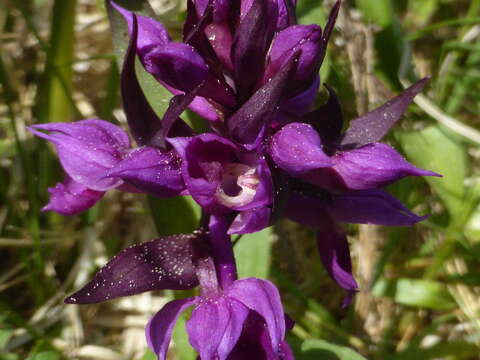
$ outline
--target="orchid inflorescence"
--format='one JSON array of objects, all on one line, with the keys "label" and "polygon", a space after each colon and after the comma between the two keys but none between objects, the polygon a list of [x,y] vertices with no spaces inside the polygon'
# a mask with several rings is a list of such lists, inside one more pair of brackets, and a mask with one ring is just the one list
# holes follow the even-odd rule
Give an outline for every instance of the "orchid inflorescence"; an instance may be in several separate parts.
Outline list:
[{"label": "orchid inflorescence", "polygon": [[[54,144],[66,175],[64,181],[49,190],[51,197],[44,209],[67,215],[77,214],[91,207],[109,190],[140,192],[163,198],[189,194],[203,208],[199,228],[191,234],[181,234],[157,239],[125,249],[109,262],[80,290],[66,299],[67,303],[81,304],[94,303],[151,290],[200,288],[199,296],[170,302],[153,317],[146,327],[147,342],[160,359],[165,359],[174,325],[179,315],[190,306],[195,307],[186,326],[190,342],[202,360],[246,359],[294,359],[284,335],[294,324],[284,313],[278,290],[270,281],[254,278],[238,279],[230,235],[253,233],[264,229],[282,216],[315,229],[321,261],[330,275],[348,293],[343,306],[347,306],[358,286],[354,279],[346,235],[341,231],[340,222],[400,226],[410,225],[423,220],[381,188],[406,176],[439,176],[432,172],[416,168],[388,145],[379,142],[400,117],[427,81],[421,80],[382,106],[350,122],[346,131],[339,101],[333,89],[325,85],[329,94],[328,102],[316,109],[312,109],[320,84],[319,72],[340,7],[340,1],[335,2],[323,31],[318,25],[297,25],[295,15],[295,0],[189,0],[182,42],[172,41],[164,27],[154,19],[134,14],[107,0],[107,7],[119,12],[128,24],[130,40],[123,64],[121,86],[124,108],[135,148],[123,128],[103,120],[91,119],[68,123],[50,123],[31,126],[30,131]],[[174,95],[162,119],[155,114],[142,91],[135,73],[135,60],[137,56],[147,71]],[[198,135],[179,117],[187,107],[207,121],[209,131]]]}]

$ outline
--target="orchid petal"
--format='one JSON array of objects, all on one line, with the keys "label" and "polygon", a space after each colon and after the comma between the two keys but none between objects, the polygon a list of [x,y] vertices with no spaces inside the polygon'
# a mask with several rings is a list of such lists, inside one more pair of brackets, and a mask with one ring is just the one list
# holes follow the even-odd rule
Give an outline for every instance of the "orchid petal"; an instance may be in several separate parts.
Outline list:
[{"label": "orchid petal", "polygon": [[57,183],[54,188],[49,188],[50,198],[49,203],[42,208],[42,211],[54,211],[63,215],[74,215],[84,211],[90,208],[103,197],[104,192],[94,191],[74,181],[67,175],[62,183]]},{"label": "orchid petal", "polygon": [[228,295],[240,302],[250,309],[262,316],[265,322],[273,349],[276,351],[284,338],[286,329],[283,308],[278,290],[270,281],[253,278],[249,278],[235,281],[227,291]]},{"label": "orchid petal", "polygon": [[150,147],[142,147],[131,151],[115,166],[109,170],[107,176],[120,178],[138,189],[156,196],[163,197],[169,197],[178,195],[185,190],[185,186],[181,171],[181,160],[174,151],[163,152],[158,149]]},{"label": "orchid petal", "polygon": [[[121,91],[124,109],[126,115],[130,130],[137,143],[140,145],[150,144],[152,139],[161,129],[161,122],[151,107],[143,92],[137,78],[135,70],[135,58],[137,50],[138,33],[137,18],[135,14],[123,10],[125,14],[124,17],[128,15],[129,26],[131,28],[131,36],[129,46],[125,55],[121,77]],[[143,30],[148,34],[157,35],[155,31],[151,29],[147,31]]]},{"label": "orchid petal", "polygon": [[348,243],[346,235],[340,230],[333,220],[325,221],[317,232],[317,244],[321,260],[325,268],[334,281],[343,288],[349,292],[355,291],[358,287],[358,286],[352,275],[352,265]]},{"label": "orchid petal", "polygon": [[128,296],[152,290],[169,289],[177,290],[194,288],[198,283],[192,261],[193,251],[191,242],[197,235],[176,235],[156,239],[142,244],[132,246],[122,251],[105,265],[83,288],[67,298],[65,303],[86,304],[100,302],[123,296]]},{"label": "orchid petal", "polygon": [[269,124],[272,116],[283,97],[287,87],[289,78],[295,64],[296,57],[293,57],[288,64],[281,69],[274,77],[253,94],[245,104],[235,113],[228,119],[227,126],[234,140],[246,145],[247,150],[255,148],[264,128]]},{"label": "orchid petal", "polygon": [[306,174],[311,171],[321,168],[330,167],[332,163],[329,157],[323,152],[320,138],[316,131],[308,124],[296,123],[292,123],[285,126],[273,136],[269,149],[270,156],[279,167],[294,177],[298,177]]},{"label": "orchid petal", "polygon": [[175,300],[168,303],[158,312],[155,314],[146,326],[146,336],[148,345],[158,357],[158,360],[166,360],[168,349],[172,334],[173,329],[181,313],[196,302],[196,298],[187,298],[185,299]]},{"label": "orchid petal", "polygon": [[368,224],[374,224],[392,226],[410,226],[429,217],[427,216],[419,216],[413,213],[396,199],[386,192],[382,190],[363,190],[334,196],[329,206],[329,212],[336,220],[349,223]]},{"label": "orchid petal", "polygon": [[320,48],[319,61],[318,66],[321,65],[324,59],[329,41],[335,25],[340,9],[341,4],[341,0],[337,0],[331,10],[329,14],[328,20],[323,32],[322,37]]},{"label": "orchid petal", "polygon": [[269,33],[268,28],[268,0],[256,0],[251,5],[248,11],[237,28],[234,36],[231,56],[234,68],[238,94],[242,100],[246,99],[255,86],[264,69],[264,61],[267,50]]},{"label": "orchid petal", "polygon": [[421,91],[428,81],[428,77],[419,81],[407,89],[401,94],[386,103],[378,108],[356,119],[352,120],[348,129],[344,135],[341,144],[344,148],[360,147],[367,144],[380,141],[390,129],[401,117],[416,95]]},{"label": "orchid petal", "polygon": [[[69,123],[51,123],[34,125],[28,129],[36,135],[53,143],[57,150],[60,161],[67,174],[76,182],[92,190],[103,191],[114,188],[122,183],[121,179],[113,178],[105,178],[106,171],[120,161],[125,152],[130,146],[127,134],[121,128],[106,121],[95,119],[90,119]],[[50,133],[45,133],[39,130],[47,131]]]},{"label": "orchid petal", "polygon": [[232,223],[228,230],[228,234],[244,234],[257,232],[262,230],[270,225],[270,221],[271,209],[266,206],[262,206],[264,207],[259,207],[240,212],[235,218]]},{"label": "orchid petal", "polygon": [[290,81],[310,81],[313,77],[317,75],[317,69],[318,55],[320,48],[320,43],[322,31],[318,25],[293,25],[277,33],[273,40],[269,55],[269,63],[266,70],[265,79],[271,78],[276,73],[298,52],[300,51],[300,55],[298,61],[295,72],[292,75]]},{"label": "orchid petal", "polygon": [[334,163],[333,167],[340,176],[345,184],[349,189],[360,190],[377,188],[387,185],[400,179],[406,176],[441,176],[433,172],[420,169],[407,162],[404,158],[391,147],[385,144],[379,143],[374,143],[352,150],[338,153],[332,158]]}]

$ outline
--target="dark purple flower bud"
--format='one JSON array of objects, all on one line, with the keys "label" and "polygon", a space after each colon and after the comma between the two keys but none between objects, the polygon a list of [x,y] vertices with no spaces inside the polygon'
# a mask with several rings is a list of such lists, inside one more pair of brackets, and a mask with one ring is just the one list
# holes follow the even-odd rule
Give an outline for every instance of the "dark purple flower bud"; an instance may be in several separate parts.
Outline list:
[{"label": "dark purple flower bud", "polygon": [[103,197],[104,192],[92,190],[74,181],[67,175],[62,183],[57,183],[54,188],[49,188],[50,198],[49,203],[42,208],[42,211],[54,211],[63,215],[74,215],[82,212],[90,208]]},{"label": "dark purple flower bud", "polygon": [[29,129],[32,133],[53,143],[56,148],[62,165],[67,174],[76,182],[92,190],[105,191],[119,186],[122,182],[119,178],[105,178],[106,172],[120,161],[130,147],[128,136],[121,128],[106,121],[95,119],[90,119],[69,123],[53,123],[34,125]]},{"label": "dark purple flower bud", "polygon": [[264,81],[266,81],[276,74],[280,69],[286,65],[291,58],[300,51],[295,72],[291,74],[290,80],[294,84],[306,82],[302,87],[308,88],[313,80],[317,76],[318,68],[318,57],[320,49],[321,37],[322,32],[320,27],[316,25],[297,25],[291,26],[276,34],[273,40],[268,59],[269,59],[268,65],[265,72]]},{"label": "dark purple flower bud", "polygon": [[196,238],[196,234],[190,235],[176,235],[157,239],[141,244],[132,246],[122,251],[105,265],[83,288],[67,298],[64,302],[72,304],[87,304],[101,302],[123,296],[129,296],[152,290],[171,289],[177,290],[194,288],[198,283],[192,261],[193,255],[192,241]]}]

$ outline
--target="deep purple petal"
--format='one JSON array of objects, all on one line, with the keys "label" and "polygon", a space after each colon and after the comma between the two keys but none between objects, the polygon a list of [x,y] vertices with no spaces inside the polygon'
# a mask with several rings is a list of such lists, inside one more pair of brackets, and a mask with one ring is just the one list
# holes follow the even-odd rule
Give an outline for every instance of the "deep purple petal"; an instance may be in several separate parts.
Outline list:
[{"label": "deep purple petal", "polygon": [[257,143],[261,137],[264,127],[268,125],[282,98],[285,94],[286,89],[288,86],[288,80],[291,73],[295,66],[295,61],[296,57],[293,57],[288,64],[284,67],[269,81],[253,94],[245,104],[227,120],[227,125],[233,139],[242,144],[248,145],[245,148],[254,148],[258,145]]},{"label": "deep purple petal", "polygon": [[208,67],[202,58],[192,46],[182,43],[172,42],[164,45],[153,47],[147,52],[142,60],[145,69],[149,72],[156,78],[172,87],[181,91],[189,92],[193,90],[207,78],[208,72]]},{"label": "deep purple petal", "polygon": [[62,183],[57,183],[54,188],[49,188],[50,198],[49,203],[42,208],[42,211],[54,211],[63,215],[74,215],[84,211],[90,208],[104,196],[104,192],[95,191],[87,188],[84,186],[74,181],[67,175]]},{"label": "deep purple petal", "polygon": [[345,148],[356,148],[371,143],[380,141],[383,137],[390,129],[401,117],[416,95],[421,91],[428,81],[428,77],[419,81],[407,89],[401,94],[378,108],[358,118],[351,121],[350,125],[343,138],[340,144]]},{"label": "deep purple petal", "polygon": [[269,336],[271,341],[272,349],[279,349],[280,344],[284,339],[286,329],[283,308],[278,290],[270,281],[253,278],[247,278],[235,282],[227,291],[228,295],[242,303],[250,309],[262,316],[266,324]]},{"label": "deep purple petal", "polygon": [[[161,129],[161,122],[151,107],[138,81],[135,69],[135,58],[137,50],[138,34],[137,18],[135,14],[123,10],[122,14],[127,20],[131,29],[131,36],[129,46],[125,55],[121,77],[121,91],[124,109],[131,133],[139,145],[149,145],[154,137]],[[157,35],[155,31],[147,27],[148,31],[144,29],[145,32],[153,37]]]},{"label": "deep purple petal", "polygon": [[374,224],[392,226],[410,226],[429,217],[427,216],[421,217],[413,213],[396,199],[386,192],[382,190],[363,190],[334,196],[332,201],[329,206],[329,211],[335,219],[342,222],[364,224]]},{"label": "deep purple petal", "polygon": [[[136,15],[138,23],[138,37],[137,44],[138,50],[141,54],[147,49],[153,46],[166,44],[171,41],[167,31],[158,21],[148,17],[140,15]],[[128,25],[130,36],[134,33],[134,13],[131,12],[119,6],[112,1],[108,1],[109,6],[110,5],[123,16]]]},{"label": "deep purple petal", "polygon": [[178,195],[186,189],[181,171],[181,160],[173,150],[167,152],[163,152],[158,149],[150,147],[142,147],[130,151],[119,163],[108,171],[107,175],[110,177],[117,177],[130,184],[142,191],[161,197],[169,197]]},{"label": "deep purple petal", "polygon": [[196,298],[185,298],[187,299],[175,300],[168,303],[159,311],[155,314],[146,326],[146,336],[148,345],[158,357],[158,360],[166,360],[168,349],[173,329],[177,320],[181,313],[196,302]]},{"label": "deep purple petal", "polygon": [[295,12],[296,0],[277,0],[278,10],[277,31],[282,30],[288,26],[295,25],[297,21]]},{"label": "deep purple petal", "polygon": [[441,176],[433,172],[420,169],[407,162],[404,158],[391,147],[385,144],[379,143],[374,143],[352,150],[338,153],[332,157],[334,164],[333,168],[341,177],[347,188],[355,190],[363,190],[381,187],[396,181],[406,176]]},{"label": "deep purple petal", "polygon": [[352,267],[350,253],[346,235],[340,230],[334,220],[324,221],[317,233],[317,244],[321,260],[325,268],[329,274],[341,287],[350,292],[355,291],[358,287],[358,286],[352,275]]},{"label": "deep purple petal", "polygon": [[343,126],[343,115],[340,102],[335,92],[332,88],[325,84],[325,86],[329,94],[328,102],[317,109],[304,116],[304,121],[312,125],[316,129],[325,145],[333,149],[340,137]]},{"label": "deep purple petal", "polygon": [[177,138],[169,140],[183,159],[183,176],[188,189],[193,198],[207,211],[212,213],[223,213],[231,211],[228,207],[221,202],[219,190],[222,182],[224,171],[224,165],[233,161],[235,157],[236,146],[228,140],[215,134],[203,134],[190,139]]},{"label": "deep purple petal", "polygon": [[[121,184],[122,180],[105,178],[106,171],[117,164],[130,146],[127,134],[121,128],[106,121],[95,119],[90,119],[69,123],[52,123],[35,125],[29,128],[32,133],[53,143],[57,150],[60,161],[67,174],[76,182],[96,191],[104,191],[115,187]],[[46,130],[48,133],[41,132]]]},{"label": "deep purple petal", "polygon": [[257,232],[262,230],[270,225],[270,221],[271,209],[266,206],[262,206],[264,207],[259,207],[240,212],[235,218],[232,223],[228,230],[228,234],[244,234]]},{"label": "deep purple petal", "polygon": [[106,264],[83,288],[67,298],[65,303],[85,304],[101,302],[118,297],[132,295],[151,290],[169,289],[178,290],[194,288],[198,283],[192,261],[193,252],[191,242],[197,235],[175,235],[157,239],[141,244],[132,246],[122,251]]},{"label": "deep purple petal", "polygon": [[256,0],[250,6],[248,11],[241,21],[235,32],[233,43],[231,56],[234,67],[235,78],[238,91],[242,104],[252,92],[263,72],[265,57],[268,48],[268,44],[270,33],[274,29],[269,29],[270,25],[268,15],[268,0]]},{"label": "deep purple petal", "polygon": [[296,192],[291,192],[285,206],[284,215],[291,220],[309,227],[318,228],[323,225],[323,219],[327,219],[327,207],[329,203],[329,197],[315,197]]},{"label": "deep purple petal", "polygon": [[329,157],[323,152],[320,138],[316,131],[308,124],[298,123],[292,123],[285,126],[273,136],[270,144],[269,151],[270,155],[276,164],[291,175],[295,177],[301,176],[313,170],[326,167],[330,167],[332,163]]},{"label": "deep purple petal", "polygon": [[318,66],[320,67],[324,59],[329,41],[335,25],[340,9],[341,4],[341,0],[337,0],[331,10],[329,14],[328,20],[323,32],[322,37],[320,48],[319,61]]},{"label": "deep purple petal", "polygon": [[295,71],[292,75],[290,81],[301,81],[310,80],[317,75],[317,69],[318,55],[320,48],[320,43],[322,31],[318,25],[296,25],[288,27],[284,30],[277,33],[273,41],[269,54],[269,63],[266,69],[264,80],[269,79],[288,63],[288,62],[296,53],[300,51],[300,55],[298,61]]},{"label": "deep purple petal", "polygon": [[224,296],[219,297],[207,298],[202,298],[193,312],[191,317],[187,324],[187,330],[190,342],[199,353],[201,359],[212,359],[225,360],[228,356],[240,337],[244,322],[249,312],[247,308],[237,301]]}]

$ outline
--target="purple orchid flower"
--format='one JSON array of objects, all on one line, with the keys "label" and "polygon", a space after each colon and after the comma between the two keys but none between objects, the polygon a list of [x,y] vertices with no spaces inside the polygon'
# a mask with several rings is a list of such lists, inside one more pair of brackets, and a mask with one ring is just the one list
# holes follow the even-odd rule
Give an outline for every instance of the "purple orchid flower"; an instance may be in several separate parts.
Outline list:
[{"label": "purple orchid flower", "polygon": [[269,281],[253,278],[237,280],[236,269],[230,238],[226,233],[229,223],[226,218],[211,216],[208,225],[208,232],[200,230],[190,235],[169,236],[131,247],[121,252],[101,269],[90,282],[77,292],[66,299],[66,303],[77,304],[95,303],[151,290],[168,289],[188,289],[200,285],[201,292],[199,296],[169,302],[151,319],[146,328],[147,342],[149,346],[157,355],[160,360],[166,359],[173,328],[180,314],[191,306],[195,306],[187,325],[187,331],[191,345],[198,351],[201,360],[234,360],[250,355],[256,359],[288,360],[293,358],[291,351],[284,339],[286,330],[292,326],[285,318],[279,293],[276,287]]},{"label": "purple orchid flower", "polygon": [[[423,79],[382,106],[350,122],[350,127],[342,134],[343,118],[340,104],[333,90],[328,88],[331,97],[325,105],[307,115],[298,122],[291,122],[282,128],[271,137],[269,145],[269,154],[277,166],[284,171],[283,176],[288,184],[288,192],[284,215],[297,222],[317,229],[317,243],[321,259],[330,276],[342,287],[351,293],[357,289],[357,284],[352,275],[352,268],[347,239],[337,223],[341,222],[363,224],[375,224],[391,226],[410,226],[426,218],[415,215],[397,200],[380,188],[408,176],[442,176],[433,172],[417,168],[408,162],[390,146],[378,142],[399,119],[416,94],[421,91],[427,80]],[[350,295],[346,300],[345,305],[351,300]]]}]

